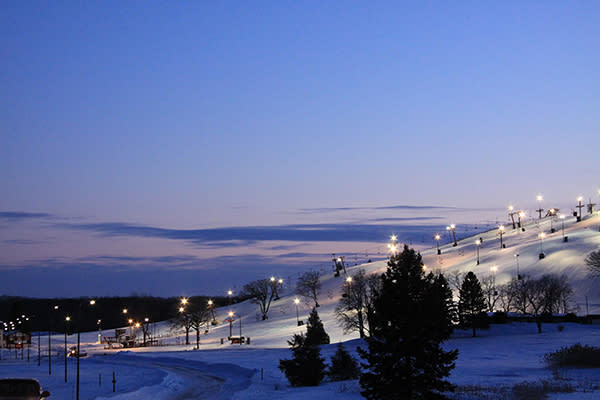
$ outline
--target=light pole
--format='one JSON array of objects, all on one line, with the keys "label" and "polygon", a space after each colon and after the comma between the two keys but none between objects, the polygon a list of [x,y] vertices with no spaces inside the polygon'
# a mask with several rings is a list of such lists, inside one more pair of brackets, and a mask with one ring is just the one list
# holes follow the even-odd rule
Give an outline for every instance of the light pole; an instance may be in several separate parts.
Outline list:
[{"label": "light pole", "polygon": [[452,233],[453,241],[453,247],[456,247],[457,245],[457,243],[455,231],[456,227],[455,224],[452,224],[446,227],[447,231],[451,232]]},{"label": "light pole", "polygon": [[538,203],[538,209],[535,211],[539,213],[539,218],[541,221],[542,215],[542,211],[544,211],[545,210],[541,207],[541,203],[543,199],[543,197],[542,195],[538,195],[536,198],[536,199]]},{"label": "light pole", "polygon": [[[51,311],[50,324],[48,334],[48,371],[50,376],[52,371],[51,364],[51,335],[52,323],[54,316],[54,315]],[[60,308],[57,304],[52,308],[56,311]]]},{"label": "light pole", "polygon": [[[78,330],[77,335],[77,343],[76,366],[76,400],[79,400],[80,384],[80,343],[81,321],[81,309],[83,305],[80,300],[78,311],[77,326]],[[88,302],[90,306],[95,306],[96,301],[92,299]]]},{"label": "light pole", "polygon": [[540,239],[540,251],[539,258],[540,260],[546,257],[543,251],[543,240],[545,236],[545,234],[546,233],[542,232],[538,235]]},{"label": "light pole", "polygon": [[501,249],[504,248],[503,239],[503,234],[505,233],[505,229],[504,225],[500,225],[498,228],[498,233],[500,237],[500,247]]},{"label": "light pole", "polygon": [[579,209],[579,213],[577,217],[577,222],[580,222],[582,219],[582,215],[581,208],[584,207],[582,204],[583,197],[581,196],[580,195],[577,199],[578,203],[579,204],[575,207]]},{"label": "light pole", "polygon": [[231,311],[230,310],[228,314],[229,318],[230,331],[229,338],[231,341],[232,333],[232,327],[233,317],[234,313]]},{"label": "light pole", "polygon": [[67,338],[68,324],[70,320],[70,316],[66,316],[65,321],[64,345],[64,381],[66,384],[67,380],[67,350]]},{"label": "light pole", "polygon": [[525,229],[524,224],[524,220],[522,224],[522,219],[523,221],[525,217],[525,213],[522,211],[521,210],[518,214],[518,225],[524,233]]},{"label": "light pole", "polygon": [[232,302],[232,297],[231,299],[233,292],[232,290],[228,290],[227,293],[229,300],[229,306],[231,306]]},{"label": "light pole", "polygon": [[350,296],[350,287],[352,282],[352,278],[353,277],[349,276],[346,279],[347,293],[348,299]]},{"label": "light pole", "polygon": [[[498,293],[496,290],[495,285],[495,281],[497,270],[498,269],[497,266],[493,265],[495,266],[490,267],[490,271],[492,272],[492,287],[493,295],[497,297]],[[492,309],[491,311],[493,311]]]},{"label": "light pole", "polygon": [[512,205],[509,205],[508,208],[509,213],[507,214],[510,216],[512,223],[512,224],[513,229],[517,229],[516,228],[514,217],[515,213],[514,210],[513,212],[514,208]]},{"label": "light pole", "polygon": [[207,303],[209,311],[210,311],[212,320],[211,318],[210,324],[207,324],[207,327],[215,321],[214,311],[213,307],[214,303],[212,299],[209,299]]},{"label": "light pole", "polygon": [[559,217],[561,220],[562,230],[563,242],[568,242],[568,237],[565,236],[564,227],[565,216],[564,214],[560,214]]},{"label": "light pole", "polygon": [[437,253],[439,255],[441,255],[441,251],[439,247],[439,242],[441,238],[439,234],[436,233],[435,237],[434,237],[436,241]]},{"label": "light pole", "polygon": [[298,304],[299,306],[300,300],[297,298],[295,298],[294,301],[296,309],[297,319],[297,326],[300,326],[304,324],[300,322],[299,317]]},{"label": "light pole", "polygon": [[479,250],[481,243],[481,242],[478,238],[475,242],[476,246],[476,255],[477,253],[476,265],[479,265],[480,263],[479,254]]},{"label": "light pole", "polygon": [[556,230],[555,229],[553,226],[553,222],[556,212],[557,211],[553,208],[552,207],[549,211],[551,224],[551,230],[550,228],[551,233],[555,233]]},{"label": "light pole", "polygon": [[519,255],[518,253],[514,255],[516,260],[517,272],[517,280],[521,280],[521,276],[519,272]]},{"label": "light pole", "polygon": [[388,246],[388,250],[392,255],[393,256],[397,254],[398,250],[397,240],[397,236],[395,235],[391,235],[390,239],[390,243],[386,246]]}]

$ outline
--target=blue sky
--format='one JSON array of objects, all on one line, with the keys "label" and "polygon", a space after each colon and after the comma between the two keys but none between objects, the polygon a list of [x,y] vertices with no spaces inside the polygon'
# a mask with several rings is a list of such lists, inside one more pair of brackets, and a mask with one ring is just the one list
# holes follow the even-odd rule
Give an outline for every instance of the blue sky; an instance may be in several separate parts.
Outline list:
[{"label": "blue sky", "polygon": [[[509,202],[532,208],[539,193],[548,201],[572,207],[576,196],[595,197],[599,187],[597,153],[600,138],[597,111],[600,107],[600,6],[593,2],[282,2],[28,2],[0,3],[0,188],[0,213],[47,214],[47,216],[0,218],[0,269],[13,283],[0,286],[0,293],[13,291],[42,269],[60,281],[73,279],[74,273],[61,273],[61,268],[78,268],[91,257],[99,271],[108,271],[116,264],[126,272],[142,267],[159,273],[207,268],[206,264],[225,256],[231,271],[254,276],[247,264],[281,268],[286,251],[270,248],[298,246],[316,262],[333,247],[349,253],[380,242],[384,230],[410,231],[415,222],[388,219],[412,217],[404,210],[376,208],[398,205],[504,209]],[[209,250],[181,238],[139,236],[140,227],[179,232],[189,230],[231,234],[232,226],[243,232],[267,231],[282,244],[265,245],[264,236],[243,235]],[[315,224],[336,225],[329,237],[298,235],[322,227]],[[454,217],[440,212],[429,223],[447,224]],[[288,269],[303,267],[309,260],[299,257],[287,262]],[[140,280],[138,291],[155,290],[150,278]],[[362,232],[355,239],[338,239],[340,232]],[[300,212],[307,209],[341,209],[345,212]],[[99,282],[92,290],[105,291],[108,285]],[[495,210],[487,218],[506,217]],[[416,218],[432,214],[419,209]],[[108,223],[121,230],[107,232]]]}]

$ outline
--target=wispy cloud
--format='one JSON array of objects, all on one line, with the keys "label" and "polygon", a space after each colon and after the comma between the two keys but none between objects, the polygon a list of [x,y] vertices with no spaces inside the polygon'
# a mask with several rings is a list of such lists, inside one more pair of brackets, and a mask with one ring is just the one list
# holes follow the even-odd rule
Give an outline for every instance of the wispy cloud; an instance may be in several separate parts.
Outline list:
[{"label": "wispy cloud", "polygon": [[345,211],[372,210],[372,211],[379,210],[421,210],[444,209],[455,209],[455,207],[441,206],[422,206],[400,205],[394,205],[392,206],[366,207],[344,207],[322,208],[304,208],[300,209],[295,213],[303,214],[320,213],[341,212]]},{"label": "wispy cloud", "polygon": [[130,236],[152,238],[159,238],[186,241],[203,246],[227,247],[229,242],[238,241],[250,243],[261,241],[323,242],[366,242],[379,243],[389,236],[390,232],[401,229],[403,236],[409,237],[420,236],[428,232],[443,229],[442,225],[407,225],[355,224],[351,223],[343,224],[304,224],[273,226],[262,226],[230,227],[203,229],[171,229],[125,223],[113,222],[111,223],[77,224],[57,224],[58,227],[92,232],[109,237]]},{"label": "wispy cloud", "polygon": [[0,211],[0,219],[12,221],[22,220],[35,219],[54,217],[52,216],[54,215],[46,213],[26,212],[16,211],[18,212],[10,211]]}]

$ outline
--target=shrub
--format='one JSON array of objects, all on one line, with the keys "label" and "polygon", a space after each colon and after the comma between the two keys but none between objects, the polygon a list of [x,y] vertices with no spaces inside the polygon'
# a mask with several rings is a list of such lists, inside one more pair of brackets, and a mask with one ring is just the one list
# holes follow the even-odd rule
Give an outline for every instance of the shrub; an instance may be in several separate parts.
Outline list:
[{"label": "shrub", "polygon": [[495,312],[494,311],[492,318],[492,323],[495,324],[504,324],[508,322],[508,318],[507,313],[503,312],[497,312],[499,311]]},{"label": "shrub", "polygon": [[311,345],[306,342],[306,338],[304,334],[295,334],[290,342],[288,341],[293,354],[293,358],[281,360],[278,368],[283,371],[292,386],[317,386],[322,380],[325,374],[325,366],[324,359],[320,357],[320,350],[318,346]]},{"label": "shrub", "polygon": [[541,381],[531,382],[526,381],[514,385],[512,389],[513,398],[517,400],[542,400],[547,399],[549,393],[571,393],[575,391],[574,387],[569,382],[560,382],[545,380],[539,380]]},{"label": "shrub", "polygon": [[360,372],[356,359],[349,354],[344,348],[341,343],[339,343],[335,354],[331,358],[331,365],[327,373],[332,381],[340,381],[359,378]]},{"label": "shrub", "polygon": [[545,354],[544,359],[545,362],[554,367],[565,367],[569,366],[574,367],[600,367],[600,348],[577,343],[577,344],[570,346],[566,346],[557,351]]}]

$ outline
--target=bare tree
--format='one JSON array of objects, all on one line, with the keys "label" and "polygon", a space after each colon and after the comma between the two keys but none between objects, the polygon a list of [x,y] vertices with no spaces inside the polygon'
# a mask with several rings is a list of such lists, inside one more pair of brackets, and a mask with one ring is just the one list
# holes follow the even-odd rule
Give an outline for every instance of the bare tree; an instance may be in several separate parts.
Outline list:
[{"label": "bare tree", "polygon": [[306,272],[299,277],[296,286],[296,293],[301,296],[308,298],[314,301],[316,307],[320,307],[318,300],[318,296],[321,290],[320,272],[315,270],[310,271]]},{"label": "bare tree", "polygon": [[191,317],[191,326],[196,332],[196,349],[199,349],[200,339],[200,333],[201,329],[206,329],[202,326],[208,324],[210,319],[210,314],[209,310],[202,308],[197,308],[190,313]]},{"label": "bare tree", "polygon": [[593,276],[598,277],[596,276],[600,276],[600,250],[599,250],[591,252],[587,257],[586,256],[585,262]]},{"label": "bare tree", "polygon": [[499,300],[500,294],[499,296],[499,291],[496,285],[495,278],[492,274],[491,276],[484,277],[481,281],[482,290],[483,290],[486,301],[486,305],[489,312],[494,312],[496,308],[496,304]]},{"label": "bare tree", "polygon": [[268,314],[271,303],[277,294],[277,289],[278,281],[271,282],[269,279],[262,279],[260,280],[253,281],[243,286],[243,293],[249,297],[253,303],[258,304],[262,316],[262,320],[268,319]]},{"label": "bare tree", "polygon": [[185,344],[189,346],[189,333],[192,328],[193,322],[193,318],[191,312],[182,311],[178,316],[171,321],[172,329],[179,329],[183,328],[185,331],[186,339]]},{"label": "bare tree", "polygon": [[335,309],[335,314],[338,321],[345,333],[354,331],[358,331],[361,338],[365,338],[365,331],[370,335],[370,329],[374,311],[373,301],[374,295],[378,289],[380,284],[380,279],[379,275],[374,275],[366,276],[365,271],[361,269],[352,277],[351,281],[346,283],[342,289],[342,296],[338,304]]},{"label": "bare tree", "polygon": [[513,310],[515,306],[517,291],[518,280],[513,278],[513,279],[505,284],[498,286],[498,302],[503,312],[507,313]]}]

